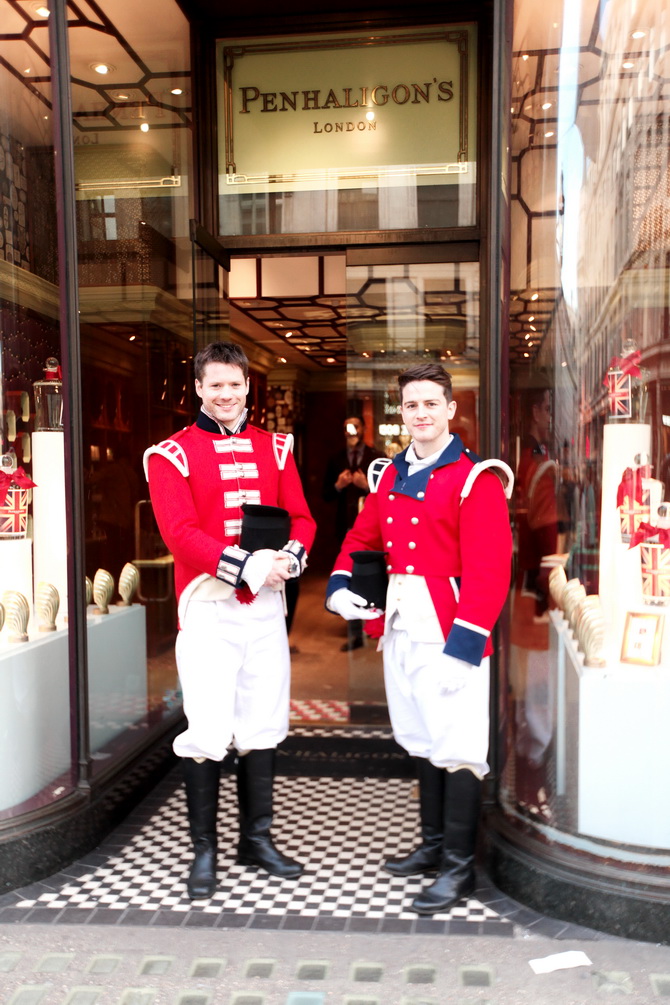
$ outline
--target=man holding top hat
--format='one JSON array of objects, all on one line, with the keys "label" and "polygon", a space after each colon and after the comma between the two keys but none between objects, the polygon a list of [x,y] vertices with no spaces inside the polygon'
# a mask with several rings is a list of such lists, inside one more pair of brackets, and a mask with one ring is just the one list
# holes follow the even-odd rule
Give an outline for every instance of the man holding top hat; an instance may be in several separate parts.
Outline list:
[{"label": "man holding top hat", "polygon": [[396,877],[435,872],[438,877],[413,900],[412,909],[423,916],[446,910],[475,889],[474,863],[482,781],[488,771],[490,635],[509,591],[512,542],[506,499],[512,491],[513,473],[503,461],[479,461],[448,428],[456,410],[449,374],[437,363],[416,364],[398,376],[403,421],[413,442],[394,458],[373,461],[367,474],[371,491],[355,523],[345,538],[327,588],[327,608],[347,619],[378,619],[381,611],[368,605],[377,596],[369,562],[363,566],[359,552],[377,553],[384,561],[383,571],[388,575],[382,644],[388,705],[395,738],[416,760],[420,790],[421,844],[405,857],[387,860],[384,867]]},{"label": "man holding top hat", "polygon": [[219,342],[207,346],[194,357],[195,386],[202,403],[196,422],[145,452],[145,465],[153,507],[161,534],[173,557],[179,621],[176,654],[188,728],[174,740],[174,751],[182,760],[194,859],[187,885],[190,898],[210,898],[216,889],[217,813],[221,761],[232,744],[237,752],[237,784],[240,824],[237,858],[240,864],[258,866],[284,879],[300,876],[303,867],[276,849],[271,838],[275,747],[288,735],[290,664],[284,612],[283,583],[302,573],[315,532],[292,453],[292,435],[270,434],[247,423],[248,359],[236,344]]}]

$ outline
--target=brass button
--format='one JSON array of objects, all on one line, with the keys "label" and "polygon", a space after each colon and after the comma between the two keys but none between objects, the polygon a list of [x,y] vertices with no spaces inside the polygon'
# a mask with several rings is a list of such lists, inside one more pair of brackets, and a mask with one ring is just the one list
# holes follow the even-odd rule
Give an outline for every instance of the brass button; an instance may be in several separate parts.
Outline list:
[{"label": "brass button", "polygon": [[388,572],[391,572],[392,570],[392,565],[388,564],[386,568]]},{"label": "brass button", "polygon": [[408,544],[408,546],[410,550],[414,550],[416,547],[416,543],[412,541],[411,540]]},{"label": "brass button", "polygon": [[390,494],[388,497],[389,501],[394,501],[395,497],[393,494]]},{"label": "brass button", "polygon": [[390,515],[388,518],[387,516],[387,522],[388,524],[392,524],[393,523],[393,519]]},{"label": "brass button", "polygon": [[408,574],[412,574],[414,571],[414,566],[410,565],[406,566],[406,571]]},{"label": "brass button", "polygon": [[417,494],[417,498],[421,499],[424,498],[425,494],[423,491],[419,491]]},{"label": "brass button", "polygon": [[411,517],[411,522],[413,525],[417,525],[419,523],[419,519],[417,517],[413,517],[412,519]]},{"label": "brass button", "polygon": [[392,543],[391,541],[387,541],[386,547],[389,549],[392,548]]}]

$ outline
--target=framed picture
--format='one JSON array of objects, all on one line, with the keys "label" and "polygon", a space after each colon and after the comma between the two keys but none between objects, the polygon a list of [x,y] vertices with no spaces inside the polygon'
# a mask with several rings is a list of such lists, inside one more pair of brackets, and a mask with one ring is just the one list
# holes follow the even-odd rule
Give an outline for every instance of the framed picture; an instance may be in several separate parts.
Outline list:
[{"label": "framed picture", "polygon": [[662,636],[663,632],[664,615],[659,613],[643,613],[627,612],[621,654],[621,662],[650,666],[657,666],[660,662]]}]

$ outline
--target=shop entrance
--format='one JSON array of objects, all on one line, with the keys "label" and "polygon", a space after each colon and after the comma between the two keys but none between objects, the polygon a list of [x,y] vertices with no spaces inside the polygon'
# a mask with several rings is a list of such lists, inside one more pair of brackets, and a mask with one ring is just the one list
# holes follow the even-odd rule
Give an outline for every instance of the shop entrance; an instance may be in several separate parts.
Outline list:
[{"label": "shop entrance", "polygon": [[251,420],[272,432],[291,432],[308,502],[319,526],[309,565],[292,597],[289,640],[292,648],[292,719],[336,726],[348,723],[372,724],[388,721],[378,644],[324,609],[325,586],[345,532],[365,498],[365,489],[343,486],[340,474],[352,466],[345,426],[352,421],[361,434],[354,460],[364,472],[371,456],[394,456],[410,442],[398,415],[397,374],[418,361],[439,361],[451,371],[458,409],[454,427],[466,444],[477,451],[480,437],[480,314],[478,244],[466,243],[290,254],[285,251],[231,256],[229,272],[218,262],[216,282],[200,281],[195,344],[228,337],[244,345],[252,365]]}]

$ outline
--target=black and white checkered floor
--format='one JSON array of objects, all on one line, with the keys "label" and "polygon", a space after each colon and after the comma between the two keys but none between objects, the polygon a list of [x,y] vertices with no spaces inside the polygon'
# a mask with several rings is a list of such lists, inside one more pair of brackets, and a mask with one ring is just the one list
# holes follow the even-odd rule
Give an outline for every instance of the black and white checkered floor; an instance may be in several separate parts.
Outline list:
[{"label": "black and white checkered floor", "polygon": [[546,919],[512,901],[481,877],[475,895],[442,915],[421,919],[407,908],[426,880],[420,877],[403,880],[389,876],[381,867],[385,857],[408,851],[417,840],[417,803],[412,780],[404,778],[326,777],[276,777],[273,836],[281,850],[305,864],[305,873],[297,880],[284,880],[235,864],[237,832],[235,780],[230,774],[222,774],[219,810],[219,886],[211,900],[190,902],[185,889],[191,854],[181,777],[178,768],[165,778],[142,804],[97,850],[55,876],[0,898],[0,921],[163,925],[366,932],[461,932],[512,936],[517,926],[534,926],[535,932],[562,937],[577,927]]}]

